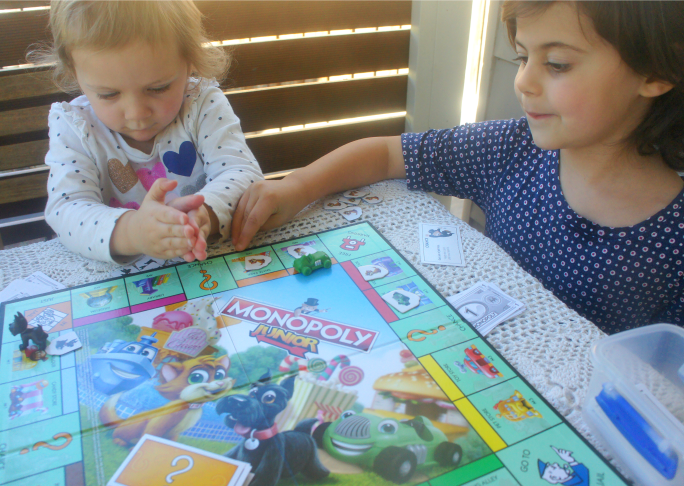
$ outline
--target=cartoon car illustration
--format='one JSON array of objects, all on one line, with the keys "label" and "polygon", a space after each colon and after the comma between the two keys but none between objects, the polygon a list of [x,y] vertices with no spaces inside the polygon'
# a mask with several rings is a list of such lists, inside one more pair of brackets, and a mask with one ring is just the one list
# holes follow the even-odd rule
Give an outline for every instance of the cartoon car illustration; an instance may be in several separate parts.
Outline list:
[{"label": "cartoon car illustration", "polygon": [[329,268],[333,265],[330,258],[324,251],[318,251],[309,255],[303,255],[295,260],[293,266],[295,270],[305,276],[309,276],[314,271],[323,268]]},{"label": "cartoon car illustration", "polygon": [[499,401],[493,408],[498,411],[497,418],[504,418],[510,421],[516,422],[531,418],[542,418],[542,414],[535,409],[523,396],[517,389],[509,399]]},{"label": "cartoon car illustration", "polygon": [[103,346],[98,353],[90,356],[93,373],[93,386],[99,391],[108,395],[132,389],[154,376],[156,372],[152,364],[159,350],[151,345],[157,342],[156,332],[149,336],[141,336],[138,342],[126,342],[122,340],[116,340]]},{"label": "cartoon car illustration", "polygon": [[496,369],[491,363],[478,349],[475,345],[471,345],[470,347],[465,349],[466,357],[464,361],[465,365],[474,373],[481,374],[489,378],[503,377],[503,374]]},{"label": "cartoon car illustration", "polygon": [[447,467],[459,465],[462,457],[462,450],[460,446],[447,440],[446,435],[434,426],[430,420],[423,416],[417,416],[412,419],[400,421],[367,413],[359,413],[349,410],[342,413],[336,421],[323,423],[314,430],[313,436],[318,445],[336,459],[370,468],[384,479],[400,484],[410,480],[418,468],[424,468],[438,465]]}]

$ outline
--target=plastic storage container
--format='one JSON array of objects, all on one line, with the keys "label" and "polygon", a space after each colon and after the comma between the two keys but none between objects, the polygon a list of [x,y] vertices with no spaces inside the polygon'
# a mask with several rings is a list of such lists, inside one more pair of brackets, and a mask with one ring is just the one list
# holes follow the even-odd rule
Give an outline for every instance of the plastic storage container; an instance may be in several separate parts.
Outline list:
[{"label": "plastic storage container", "polygon": [[616,334],[599,341],[592,347],[591,353],[594,369],[589,388],[583,407],[583,417],[595,435],[624,467],[638,484],[645,486],[684,486],[684,328],[668,324],[655,324]]}]

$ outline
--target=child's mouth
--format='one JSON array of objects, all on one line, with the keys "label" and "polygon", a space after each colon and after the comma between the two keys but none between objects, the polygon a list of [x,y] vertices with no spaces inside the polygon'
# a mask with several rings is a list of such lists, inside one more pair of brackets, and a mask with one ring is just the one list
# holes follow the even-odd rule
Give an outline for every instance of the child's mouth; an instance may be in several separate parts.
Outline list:
[{"label": "child's mouth", "polygon": [[548,114],[534,113],[530,112],[526,112],[529,118],[531,118],[535,120],[540,120],[548,118],[552,116],[553,115]]}]

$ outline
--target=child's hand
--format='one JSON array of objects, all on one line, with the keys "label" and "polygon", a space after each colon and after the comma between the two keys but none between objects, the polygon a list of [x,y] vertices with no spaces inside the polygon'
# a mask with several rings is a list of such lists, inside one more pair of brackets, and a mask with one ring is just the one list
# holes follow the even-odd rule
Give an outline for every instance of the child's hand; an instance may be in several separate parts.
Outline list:
[{"label": "child's hand", "polygon": [[191,195],[172,200],[168,205],[187,214],[189,218],[189,223],[193,227],[196,238],[195,245],[188,254],[184,255],[185,261],[200,260],[205,260],[207,255],[206,250],[207,245],[206,241],[209,235],[212,234],[212,223],[211,210],[204,204],[204,197],[200,195]]},{"label": "child's hand", "polygon": [[195,228],[191,225],[189,216],[183,212],[169,206],[164,203],[165,194],[176,187],[177,182],[162,178],[155,181],[142,203],[139,210],[126,212],[119,219],[114,229],[110,243],[110,250],[113,255],[132,255],[142,253],[157,258],[169,259],[182,256],[192,255],[192,250],[196,243]]},{"label": "child's hand", "polygon": [[267,230],[281,225],[292,219],[306,204],[303,185],[295,178],[278,181],[260,181],[250,185],[240,199],[232,220],[232,241],[237,251],[245,249],[258,230]]}]

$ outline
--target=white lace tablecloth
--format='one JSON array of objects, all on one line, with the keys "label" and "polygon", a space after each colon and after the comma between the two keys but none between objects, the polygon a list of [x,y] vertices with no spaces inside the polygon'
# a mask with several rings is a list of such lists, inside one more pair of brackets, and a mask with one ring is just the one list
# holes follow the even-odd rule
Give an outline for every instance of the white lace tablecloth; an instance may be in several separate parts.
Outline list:
[{"label": "white lace tablecloth", "polygon": [[[273,243],[367,220],[442,294],[447,297],[466,289],[480,281],[493,282],[510,295],[527,304],[526,312],[498,326],[487,336],[487,340],[577,429],[605,454],[605,450],[597,444],[581,417],[581,406],[593,371],[588,352],[592,343],[605,336],[598,328],[569,308],[515,263],[513,259],[492,241],[448,212],[444,206],[426,193],[408,190],[404,181],[386,181],[371,186],[373,192],[384,196],[384,202],[373,206],[364,204],[362,218],[349,223],[337,213],[323,210],[320,200],[305,208],[295,220],[277,229],[258,234],[253,242],[255,246]],[[38,270],[69,287],[109,278],[114,265],[85,259],[70,252],[56,240],[0,251],[0,287],[4,289],[12,280],[23,278]],[[461,231],[466,267],[427,265],[420,264],[418,222],[458,225]],[[209,256],[235,251],[231,243],[214,244],[209,247]]]}]

